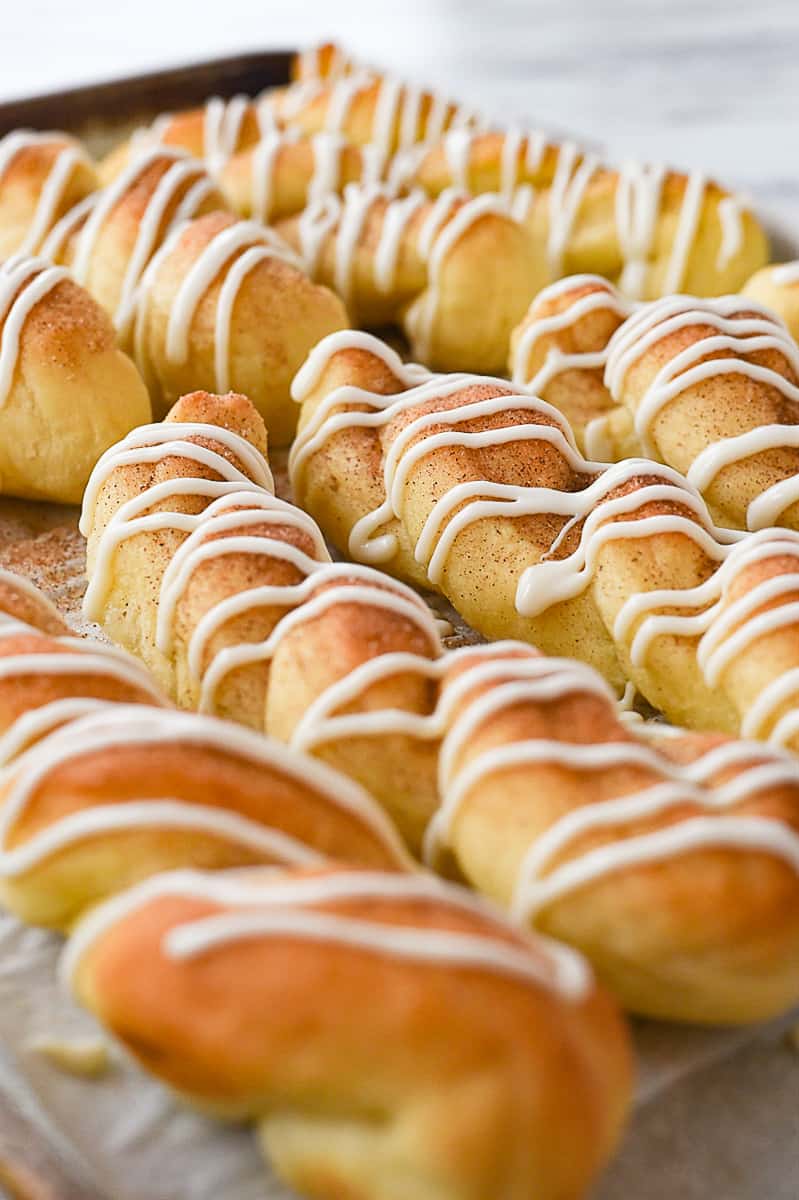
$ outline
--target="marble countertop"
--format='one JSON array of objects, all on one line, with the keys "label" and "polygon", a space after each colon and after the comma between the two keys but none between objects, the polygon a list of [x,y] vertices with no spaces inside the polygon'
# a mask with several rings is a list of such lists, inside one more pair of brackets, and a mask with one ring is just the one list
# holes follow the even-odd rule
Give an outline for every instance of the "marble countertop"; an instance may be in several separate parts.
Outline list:
[{"label": "marble countertop", "polygon": [[333,35],[363,57],[420,80],[438,84],[500,119],[532,119],[549,129],[573,131],[602,145],[611,155],[663,159],[675,165],[698,166],[799,217],[799,171],[793,153],[799,104],[799,6],[792,0],[668,0],[414,0],[234,0],[198,6],[191,0],[137,0],[134,13],[103,0],[11,0],[3,6],[4,69],[0,78],[0,99],[239,50],[302,45]]}]

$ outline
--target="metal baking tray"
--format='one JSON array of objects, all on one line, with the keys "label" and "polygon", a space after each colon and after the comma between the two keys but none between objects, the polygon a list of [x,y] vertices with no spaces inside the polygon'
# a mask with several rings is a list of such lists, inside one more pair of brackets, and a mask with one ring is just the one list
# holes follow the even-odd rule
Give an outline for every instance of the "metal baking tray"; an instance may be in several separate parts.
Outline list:
[{"label": "metal baking tray", "polygon": [[255,95],[264,89],[289,83],[292,52],[287,50],[269,50],[224,57],[69,89],[41,94],[0,104],[0,136],[15,128],[58,129],[70,132],[85,140],[94,153],[100,153],[136,126],[150,120],[159,113],[197,106],[213,95],[229,97],[239,93]]}]

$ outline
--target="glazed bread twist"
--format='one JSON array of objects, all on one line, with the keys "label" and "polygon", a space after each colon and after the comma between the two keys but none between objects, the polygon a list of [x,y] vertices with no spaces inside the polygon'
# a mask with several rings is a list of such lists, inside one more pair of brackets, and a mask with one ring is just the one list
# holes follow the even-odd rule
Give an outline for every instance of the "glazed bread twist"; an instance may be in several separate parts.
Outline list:
[{"label": "glazed bread twist", "polygon": [[142,152],[110,185],[88,196],[83,203],[69,210],[46,238],[43,255],[70,268],[74,278],[88,289],[114,320],[122,345],[130,350],[138,287],[149,261],[168,235],[183,222],[227,206],[201,161],[187,157],[183,151],[167,147],[156,147]]},{"label": "glazed bread twist", "polygon": [[715,527],[701,495],[674,469],[641,458],[610,465],[584,460],[559,412],[529,392],[514,392],[505,381],[466,376],[422,376],[372,336],[341,333],[319,344],[294,382],[294,394],[303,404],[300,432],[289,461],[295,495],[335,544],[357,561],[370,562],[412,582],[440,589],[472,626],[491,637],[514,637],[537,644],[544,652],[582,658],[598,668],[617,688],[630,679],[647,699],[676,722],[693,728],[738,731],[798,746],[792,714],[797,703],[796,537],[776,530],[745,536]]},{"label": "glazed bread twist", "polygon": [[640,300],[683,291],[701,295],[718,295],[736,290],[769,259],[765,232],[744,201],[696,171],[686,175],[656,165],[628,162],[618,171],[602,164],[596,155],[582,152],[574,142],[555,143],[544,134],[517,129],[484,132],[458,129],[450,132],[437,145],[414,148],[392,164],[391,179],[436,196],[452,186],[476,193],[501,193],[529,235],[537,260],[547,264],[550,280],[583,272],[596,272],[616,282],[626,295]]},{"label": "glazed bread twist", "polygon": [[341,134],[348,142],[360,146],[369,146],[384,164],[398,151],[437,140],[449,129],[466,129],[480,125],[480,119],[475,112],[441,95],[404,82],[391,75],[381,75],[367,69],[357,69],[334,77],[308,78],[266,95],[278,125],[296,129],[305,137],[324,131]]},{"label": "glazed bread twist", "polygon": [[539,657],[516,646],[495,646],[490,662],[477,668],[467,658],[453,659],[443,685],[443,704],[450,686],[459,690],[440,752],[443,802],[428,831],[425,849],[430,862],[448,852],[470,882],[511,909],[517,919],[581,948],[630,1010],[655,1016],[714,1022],[756,1020],[792,1005],[798,992],[799,778],[794,757],[755,744],[664,730],[650,747],[618,722],[612,695],[596,674],[576,663]]},{"label": "glazed bread twist", "polygon": [[0,493],[73,504],[79,501],[93,463],[110,444],[149,416],[150,407],[146,389],[132,362],[117,347],[112,325],[96,301],[61,268],[51,266],[42,259],[15,255],[0,266]]},{"label": "glazed bread twist", "polygon": [[411,864],[394,829],[363,790],[328,768],[275,742],[208,718],[173,711],[142,667],[119,649],[69,636],[51,606],[25,581],[4,572],[0,577],[0,735],[0,894],[5,905],[25,921],[64,930],[92,904],[132,883],[169,868],[185,866],[221,868],[269,863],[313,866],[332,858],[391,871]]},{"label": "glazed bread twist", "polygon": [[489,372],[505,369],[511,331],[542,281],[523,232],[497,197],[472,197],[448,191],[433,203],[418,193],[399,198],[380,186],[349,184],[341,198],[331,195],[295,218],[278,223],[279,232],[296,248],[310,275],[338,291],[355,323],[371,326],[400,324],[416,357],[438,370],[464,369]]},{"label": "glazed bread twist", "polygon": [[205,160],[209,171],[215,174],[230,156],[253,145],[277,128],[268,94],[255,100],[243,95],[237,95],[227,100],[217,96],[210,97],[203,106],[194,109],[162,114],[149,126],[138,128],[130,138],[112,149],[99,165],[99,173],[102,183],[107,185],[142,154],[159,147],[168,147],[185,151],[194,158]]},{"label": "glazed bread twist", "polygon": [[[195,395],[183,398],[163,425],[141,429],[99,461],[86,494],[82,527],[89,538],[86,613],[101,621],[112,639],[142,657],[166,690],[184,706],[216,712],[288,740],[296,724],[323,691],[378,654],[397,653],[436,659],[442,650],[439,636],[428,606],[411,590],[364,567],[331,563],[320,533],[310,517],[271,494],[271,478],[264,459],[265,435],[261,421],[244,397]],[[369,786],[392,814],[409,842],[417,847],[436,803],[434,746],[399,735],[383,748],[369,740],[328,747],[326,759]],[[394,707],[425,716],[435,698],[429,681],[377,683],[364,703],[380,707],[390,695]]]},{"label": "glazed bread twist", "polygon": [[[329,1200],[346,1195],[354,1200],[465,1200],[582,1197],[617,1141],[629,1098],[630,1064],[626,1035],[612,1007],[572,953],[513,931],[464,893],[428,878],[342,870],[325,872],[235,873],[214,876],[185,872],[162,876],[96,911],[75,934],[63,962],[64,977],[75,993],[147,1068],[204,1110],[257,1122],[263,1147],[280,1175],[303,1194]],[[229,1037],[220,1045],[217,1022],[223,1005]]]},{"label": "glazed bread twist", "polygon": [[63,215],[97,188],[99,184],[94,168],[85,150],[74,138],[62,133],[35,133],[29,130],[16,130],[0,139],[0,261],[14,254],[35,254],[40,252],[46,236]]},{"label": "glazed bread twist", "polygon": [[287,396],[290,380],[310,348],[320,337],[348,323],[343,306],[330,292],[309,282],[290,250],[277,235],[254,222],[239,222],[225,213],[226,203],[201,162],[172,147],[154,146],[141,153],[105,188],[66,215],[46,240],[44,254],[68,267],[113,317],[122,346],[132,352],[149,387],[156,413],[161,416],[180,394],[195,387],[245,388],[268,420],[277,446],[291,440],[295,414]]},{"label": "glazed bread twist", "polygon": [[[511,909],[515,918],[582,948],[629,1010],[670,1019],[738,1022],[772,1014],[793,1003],[799,987],[796,965],[797,921],[779,922],[777,912],[794,912],[799,866],[799,782],[793,756],[758,744],[641,725],[626,729],[619,721],[612,692],[596,673],[575,661],[547,658],[515,641],[452,651],[434,662],[397,655],[379,656],[321,696],[294,730],[291,745],[315,753],[333,742],[370,735],[386,744],[392,732],[413,729],[415,738],[436,744],[440,803],[423,838],[428,865],[462,873],[471,883]],[[400,671],[437,684],[436,705],[425,719],[392,710],[358,715],[353,701]],[[690,878],[715,881],[691,906],[691,934],[679,896],[691,894]],[[740,898],[740,909],[719,908],[719,896],[728,890]],[[774,921],[781,927],[781,944],[770,958]],[[765,874],[755,883],[751,873],[756,859]],[[753,918],[745,933],[739,917]]]},{"label": "glazed bread twist", "polygon": [[282,129],[268,134],[254,146],[230,157],[219,173],[219,184],[230,205],[239,215],[269,223],[297,215],[309,206],[315,206],[333,194],[341,195],[348,183],[378,183],[385,166],[370,146],[362,147],[348,142],[339,134],[325,131],[303,138],[296,129]]},{"label": "glazed bread twist", "polygon": [[152,395],[155,413],[161,417],[180,395],[193,388],[245,388],[268,423],[274,445],[286,445],[292,438],[297,416],[288,398],[291,378],[311,347],[324,335],[347,326],[347,314],[335,294],[309,281],[288,246],[273,232],[254,222],[243,222],[218,211],[179,226],[155,254],[141,280],[136,297],[133,354]]},{"label": "glazed bread twist", "polygon": [[773,311],[737,295],[711,300],[680,296],[665,298],[631,312],[610,285],[595,277],[578,277],[555,285],[541,293],[512,339],[511,364],[515,380],[546,397],[572,421],[589,457],[620,459],[633,453],[646,454],[677,469],[703,494],[715,519],[727,527],[757,529],[780,525],[795,529],[799,515],[799,349]]}]

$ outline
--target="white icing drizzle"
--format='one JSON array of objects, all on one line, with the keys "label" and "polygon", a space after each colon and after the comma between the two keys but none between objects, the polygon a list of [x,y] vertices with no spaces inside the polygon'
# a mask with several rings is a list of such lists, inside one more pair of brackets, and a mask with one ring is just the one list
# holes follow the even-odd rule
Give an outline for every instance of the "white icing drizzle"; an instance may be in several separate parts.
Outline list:
[{"label": "white icing drizzle", "polygon": [[[746,356],[763,351],[778,351],[795,378],[799,373],[799,349],[775,314],[747,298],[732,296],[710,299],[674,296],[643,306],[616,331],[608,345],[605,382],[616,402],[624,402],[627,373],[656,344],[682,330],[697,327],[702,335],[669,359],[657,372],[639,403],[634,415],[635,431],[646,453],[658,455],[653,429],[658,417],[670,403],[696,384],[724,375],[737,375],[776,389],[786,400],[799,406],[799,387],[780,371],[750,362]],[[688,470],[688,481],[704,492],[726,466],[770,449],[799,446],[799,424],[757,426],[735,437],[720,440],[703,449]],[[775,484],[751,503],[746,517],[749,529],[772,525],[786,508],[799,499],[799,485],[794,476]]]},{"label": "white icing drizzle", "polygon": [[356,255],[366,221],[375,202],[382,197],[390,198],[390,193],[377,185],[363,187],[356,184],[350,184],[344,189],[342,206],[336,232],[335,251],[335,261],[333,282],[335,288],[348,308],[352,305],[354,287],[353,278]]},{"label": "white icing drizzle", "polygon": [[[224,908],[220,914],[175,925],[164,938],[163,951],[169,958],[190,959],[239,940],[287,936],[351,948],[383,958],[422,963],[438,969],[477,970],[504,976],[536,988],[547,987],[573,1002],[581,1001],[593,987],[590,970],[580,954],[540,936],[531,941],[516,933],[511,941],[508,929],[490,906],[461,889],[426,876],[396,875],[370,871],[330,873],[299,879],[252,877],[251,872],[241,871],[222,876],[184,871],[164,874],[133,888],[96,909],[83,922],[71,940],[61,962],[61,979],[73,988],[81,961],[99,939],[132,913],[163,896],[184,896],[213,902]],[[480,933],[446,931],[429,924],[399,924],[380,921],[380,906],[394,903],[433,905],[478,918],[482,927]],[[372,914],[368,921],[325,910],[324,906],[369,900]]]},{"label": "white icing drizzle", "polygon": [[[582,274],[563,278],[539,292],[526,319],[527,323],[514,348],[513,361],[513,382],[527,388],[534,393],[542,393],[555,377],[569,370],[595,370],[604,368],[607,360],[607,348],[594,352],[577,352],[568,354],[553,346],[548,350],[545,361],[534,375],[530,376],[529,361],[537,342],[543,337],[572,328],[584,317],[595,311],[608,311],[625,320],[631,310],[629,302],[606,280],[599,276]],[[562,311],[548,316],[541,316],[530,319],[530,314],[544,303],[571,292],[578,293],[586,288],[592,289],[587,294],[575,295]]]},{"label": "white icing drizzle", "polygon": [[724,271],[737,256],[740,252],[743,245],[744,235],[743,221],[744,215],[749,210],[749,205],[744,197],[728,196],[718,202],[718,213],[721,226],[721,237],[719,249],[715,265],[717,270]]},{"label": "white icing drizzle", "polygon": [[112,704],[101,711],[78,719],[34,745],[10,776],[0,817],[0,877],[20,875],[72,844],[116,830],[151,828],[189,829],[238,842],[249,849],[282,862],[307,865],[321,862],[323,856],[288,834],[226,809],[168,797],[104,804],[65,815],[18,846],[10,846],[14,832],[44,782],[68,761],[121,747],[170,745],[203,747],[289,777],[364,824],[402,862],[406,857],[398,835],[379,807],[360,786],[317,761],[297,755],[278,742],[226,722],[171,710]]},{"label": "white icing drizzle", "polygon": [[667,295],[679,292],[685,277],[689,255],[698,227],[706,192],[706,179],[700,172],[694,171],[688,177],[670,255],[663,282],[663,292]]},{"label": "white icing drizzle", "polygon": [[[128,329],[133,318],[137,289],[145,269],[158,245],[182,221],[194,215],[214,188],[201,163],[190,158],[181,149],[155,146],[134,158],[111,184],[100,192],[92,204],[86,220],[76,237],[72,273],[80,284],[86,284],[93,264],[102,230],[122,200],[138,183],[142,176],[156,164],[168,164],[153,190],[140,219],[135,241],[126,266],[114,320],[115,325],[123,332]],[[166,214],[175,205],[181,192],[181,201],[167,223]],[[58,238],[63,241],[64,229],[58,231]],[[55,238],[48,248],[56,249]]]},{"label": "white icing drizzle", "polygon": [[[220,274],[225,273],[216,304],[214,342],[216,390],[224,394],[229,386],[230,332],[233,308],[244,280],[253,269],[268,258],[277,258],[299,268],[298,261],[288,245],[273,231],[254,221],[238,221],[217,233],[203,248],[182,279],[169,311],[166,338],[166,357],[173,364],[183,364],[189,356],[192,324],[197,309],[203,297]],[[139,363],[145,362],[146,320],[149,295],[163,264],[173,252],[185,229],[185,225],[177,227],[153,257],[142,277],[136,303],[135,356]]]},{"label": "white icing drizzle", "polygon": [[[374,563],[389,560],[396,551],[396,538],[390,533],[375,537],[376,531],[394,517],[401,517],[405,482],[414,464],[441,447],[451,445],[497,445],[522,439],[552,443],[575,472],[598,475],[581,491],[569,492],[474,481],[453,486],[438,500],[427,517],[417,542],[416,556],[433,584],[441,580],[447,557],[457,535],[470,524],[480,519],[550,514],[568,518],[562,533],[540,562],[527,568],[519,579],[516,601],[518,612],[532,617],[554,604],[578,595],[589,584],[599,549],[611,540],[646,537],[680,531],[718,560],[724,555],[723,541],[737,536],[713,527],[702,499],[677,472],[659,464],[633,459],[608,467],[582,459],[566,423],[555,409],[530,394],[512,394],[504,381],[454,374],[443,378],[429,375],[427,381],[398,394],[382,396],[347,387],[335,389],[322,401],[294,444],[289,466],[293,485],[298,495],[306,462],[334,433],[353,427],[378,428],[389,423],[400,412],[434,398],[451,396],[469,386],[490,384],[503,391],[491,399],[422,415],[407,424],[384,458],[385,502],[377,509],[361,518],[350,531],[349,552],[353,558]],[[528,423],[474,433],[459,433],[447,428],[427,434],[428,429],[512,411],[527,411],[547,419],[547,424]],[[294,383],[293,396],[298,400],[312,388],[330,357],[348,343],[346,336],[321,344]],[[664,514],[644,519],[611,522],[611,517],[634,512],[651,501],[674,501],[689,511],[683,516]],[[551,559],[567,530],[585,518],[578,549],[564,559]],[[640,475],[655,476],[660,481],[607,502],[607,492]],[[365,349],[380,344],[360,334],[357,345]],[[371,406],[373,411],[346,411],[353,404]]]},{"label": "white icing drizzle", "polygon": [[467,129],[451,129],[443,138],[441,143],[448,170],[454,187],[465,191],[469,191],[469,174],[470,160],[473,143],[473,134]]},{"label": "white icing drizzle", "polygon": [[217,96],[209,98],[204,107],[203,138],[203,152],[212,172],[217,172],[239,146],[243,122],[250,108],[250,99],[244,95],[237,95],[226,101]]},{"label": "white icing drizzle", "polygon": [[633,298],[640,299],[645,293],[647,278],[660,209],[663,184],[666,177],[666,168],[659,164],[644,164],[628,161],[623,164],[619,173],[615,197],[615,212],[616,228],[623,264],[619,285],[622,291]]},{"label": "white icing drizzle", "polygon": [[574,142],[564,142],[561,146],[549,195],[549,231],[546,250],[550,271],[554,278],[562,277],[564,260],[571,234],[587,187],[600,165],[597,157],[592,154],[582,157],[579,147]]},{"label": "white icing drizzle", "polygon": [[[240,435],[221,426],[187,422],[164,422],[137,428],[103,454],[93,469],[86,488],[79,528],[85,538],[91,534],[94,509],[101,490],[113,472],[122,466],[159,462],[171,456],[187,458],[213,470],[221,476],[222,481],[246,488],[253,483],[270,492],[274,490],[272,476],[265,459],[253,445]],[[238,468],[220,453],[187,439],[201,438],[215,442],[226,449],[241,463],[244,470]],[[182,492],[186,479],[169,480],[175,494]],[[200,481],[192,479],[189,484],[196,489]]]},{"label": "white icing drizzle", "polygon": [[[439,653],[440,639],[432,614],[415,592],[394,580],[388,581],[374,573],[370,568],[352,564],[333,563],[312,566],[305,580],[293,588],[269,589],[270,595],[259,602],[294,604],[293,610],[281,618],[268,638],[261,643],[243,643],[223,649],[215,655],[202,676],[200,711],[213,711],[216,696],[223,679],[233,670],[257,663],[269,663],[280,641],[298,626],[312,620],[339,604],[354,604],[386,610],[414,624],[428,639],[433,653]],[[214,620],[217,625],[238,609],[242,602],[236,596],[220,603],[229,607],[216,612]],[[200,654],[195,643],[190,648],[192,662],[198,662]],[[340,581],[340,585],[315,594],[324,585]],[[199,629],[201,640],[206,641],[206,629]]]},{"label": "white icing drizzle", "polygon": [[312,278],[316,275],[322,250],[327,237],[334,231],[341,216],[342,204],[339,195],[331,194],[324,198],[307,206],[299,218],[297,230],[300,244],[300,256],[305,270]]},{"label": "white icing drizzle", "polygon": [[252,150],[251,159],[251,205],[253,219],[263,223],[268,222],[272,215],[275,173],[278,154],[286,144],[287,140],[283,133],[275,131],[262,138]]},{"label": "white icing drizzle", "polygon": [[10,257],[0,264],[0,396],[0,409],[6,405],[9,399],[19,356],[21,337],[26,320],[34,308],[61,282],[70,278],[69,274],[64,268],[52,266],[44,260],[19,254]]},{"label": "white icing drizzle", "polygon": [[[484,683],[504,678],[529,658],[537,658],[537,652],[522,643],[501,642],[461,648],[434,659],[405,652],[382,654],[362,664],[328,687],[309,706],[295,729],[290,742],[293,748],[308,751],[325,742],[338,739],[401,734],[424,741],[434,741],[442,738],[457,706],[470,690]],[[386,709],[337,715],[337,710],[356,701],[373,685],[399,675],[410,674],[437,684],[457,666],[462,668],[466,668],[441,692],[432,713],[422,714],[394,709]]]},{"label": "white icing drizzle", "polygon": [[409,387],[432,378],[430,371],[421,364],[404,362],[397,352],[381,340],[365,332],[349,330],[341,330],[328,335],[316,344],[295,376],[291,386],[292,399],[297,403],[302,403],[318,385],[324,372],[333,356],[343,350],[356,349],[367,351],[380,358],[393,375],[405,386]]},{"label": "white icing drizzle", "polygon": [[771,269],[771,278],[774,283],[780,286],[791,286],[799,281],[799,260],[782,264]]},{"label": "white icing drizzle", "polygon": [[59,147],[40,189],[35,209],[23,240],[17,248],[18,254],[33,254],[39,250],[44,239],[53,226],[57,214],[64,201],[66,192],[76,168],[82,165],[91,166],[88,157],[79,143],[63,134],[52,132],[38,133],[23,128],[8,134],[0,140],[0,188],[19,154],[33,147]]},{"label": "white icing drizzle", "polygon": [[341,178],[341,158],[347,143],[339,135],[320,133],[310,139],[314,160],[314,171],[308,185],[307,203],[312,204],[316,203],[330,193],[339,190]]},{"label": "white icing drizzle", "polygon": [[403,238],[410,222],[427,200],[421,191],[413,191],[406,197],[389,204],[386,210],[374,260],[374,275],[377,286],[382,292],[389,293],[395,285],[398,264]]},{"label": "white icing drizzle", "polygon": [[[442,272],[447,256],[459,240],[482,218],[489,215],[496,215],[508,219],[507,205],[501,197],[490,194],[483,194],[467,200],[452,213],[454,197],[448,188],[438,199],[420,228],[418,242],[419,253],[427,260],[428,279],[426,291],[418,297],[406,314],[405,324],[412,343],[413,352],[423,359],[431,355],[438,306]],[[446,212],[446,218],[440,219],[441,212]]]},{"label": "white icing drizzle", "polygon": [[[489,776],[512,768],[547,764],[582,773],[604,772],[619,767],[639,767],[655,775],[655,780],[627,795],[585,803],[563,815],[535,840],[522,861],[511,907],[517,919],[528,921],[555,899],[615,871],[653,861],[661,861],[699,849],[729,848],[775,855],[799,872],[799,835],[777,819],[729,813],[730,809],[773,787],[799,785],[794,759],[748,742],[724,742],[684,766],[668,761],[652,747],[633,740],[586,745],[541,737],[488,748],[463,765],[458,761],[486,720],[512,705],[556,703],[576,690],[612,703],[605,684],[590,668],[564,660],[533,658],[500,660],[494,664],[505,680],[467,702],[445,736],[440,756],[443,803],[432,820],[425,839],[425,857],[434,863],[442,847],[449,844],[455,819],[468,795],[483,788]],[[652,833],[616,838],[609,844],[569,858],[566,863],[551,869],[552,861],[587,832],[636,823],[687,804],[722,816],[693,816]],[[743,768],[732,780],[713,786],[714,778],[735,767]]]},{"label": "white icing drizzle", "polygon": [[52,228],[42,243],[40,257],[49,261],[55,261],[62,256],[67,242],[82,226],[87,217],[97,203],[101,192],[92,192],[66,212]]}]

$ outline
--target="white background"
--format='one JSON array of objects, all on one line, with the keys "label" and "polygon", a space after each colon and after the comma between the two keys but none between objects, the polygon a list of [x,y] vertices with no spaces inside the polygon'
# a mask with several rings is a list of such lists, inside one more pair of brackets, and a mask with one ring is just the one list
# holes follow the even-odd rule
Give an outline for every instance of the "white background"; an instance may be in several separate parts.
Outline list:
[{"label": "white background", "polygon": [[369,60],[446,88],[498,118],[532,118],[546,127],[578,131],[611,149],[613,155],[664,159],[675,165],[702,166],[723,179],[799,213],[797,114],[799,110],[799,4],[794,0],[407,0],[175,0],[0,0],[2,63],[0,98],[29,94],[55,86],[112,77],[117,74],[241,50],[308,44],[334,35]]}]

